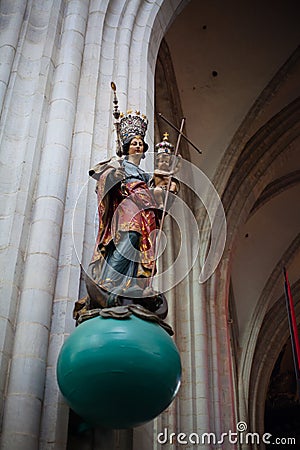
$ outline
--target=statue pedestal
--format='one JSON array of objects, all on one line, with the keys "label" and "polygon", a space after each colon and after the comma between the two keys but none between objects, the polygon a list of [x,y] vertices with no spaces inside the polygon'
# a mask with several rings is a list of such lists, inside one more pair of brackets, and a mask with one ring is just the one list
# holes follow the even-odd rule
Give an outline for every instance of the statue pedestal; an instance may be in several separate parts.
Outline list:
[{"label": "statue pedestal", "polygon": [[129,317],[121,319],[97,317],[92,318],[79,325],[66,341],[62,348],[58,359],[57,370],[57,378],[60,389],[69,406],[90,425],[118,429],[130,428],[138,426],[153,419],[169,406],[179,389],[181,372],[180,356],[176,346],[169,335],[161,326],[154,322],[144,320],[133,315]]}]

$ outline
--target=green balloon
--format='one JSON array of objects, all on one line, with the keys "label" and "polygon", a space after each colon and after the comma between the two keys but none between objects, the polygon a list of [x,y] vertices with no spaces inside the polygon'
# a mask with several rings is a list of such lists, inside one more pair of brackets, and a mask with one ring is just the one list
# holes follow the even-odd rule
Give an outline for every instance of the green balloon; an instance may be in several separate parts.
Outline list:
[{"label": "green balloon", "polygon": [[156,323],[144,320],[132,315],[127,319],[102,318],[101,316],[88,320],[77,327],[64,344],[59,355],[57,366],[57,378],[60,389],[70,408],[91,425],[117,429],[135,427],[152,420],[168,407],[174,398],[180,386],[181,369],[180,356],[176,346],[166,331]]}]

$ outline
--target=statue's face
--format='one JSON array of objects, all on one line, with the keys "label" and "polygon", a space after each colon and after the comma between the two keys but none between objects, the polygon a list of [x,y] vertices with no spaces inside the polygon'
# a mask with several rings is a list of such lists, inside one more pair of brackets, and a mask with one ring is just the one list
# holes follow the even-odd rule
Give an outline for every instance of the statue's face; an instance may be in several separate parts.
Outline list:
[{"label": "statue's face", "polygon": [[140,154],[142,155],[144,151],[144,144],[142,138],[139,136],[134,136],[130,143],[128,154],[131,155]]},{"label": "statue's face", "polygon": [[157,155],[157,167],[158,169],[168,171],[170,168],[170,155],[165,153],[164,153]]}]

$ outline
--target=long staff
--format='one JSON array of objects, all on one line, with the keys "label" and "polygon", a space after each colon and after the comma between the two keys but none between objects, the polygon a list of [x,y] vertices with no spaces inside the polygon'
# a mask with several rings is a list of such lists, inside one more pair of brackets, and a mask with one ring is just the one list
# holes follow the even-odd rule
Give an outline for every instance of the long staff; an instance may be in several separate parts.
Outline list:
[{"label": "long staff", "polygon": [[[170,175],[167,186],[166,191],[163,208],[163,211],[157,238],[155,251],[154,262],[152,269],[149,287],[152,288],[153,280],[155,269],[155,263],[157,259],[158,255],[159,247],[161,239],[162,231],[166,214],[166,211],[169,194],[170,190],[170,186],[172,181]],[[179,147],[183,129],[185,121],[184,117],[181,122],[181,124],[178,137],[174,154],[174,158],[173,160],[171,174],[174,170],[176,166],[176,158],[178,154]]]},{"label": "long staff", "polygon": [[116,134],[116,153],[118,157],[122,156],[121,142],[120,135],[120,111],[118,107],[118,99],[116,93],[116,85],[113,81],[111,83],[111,87],[113,91],[114,95],[113,104],[114,102],[114,108],[113,115],[115,119],[114,126],[115,124]]}]

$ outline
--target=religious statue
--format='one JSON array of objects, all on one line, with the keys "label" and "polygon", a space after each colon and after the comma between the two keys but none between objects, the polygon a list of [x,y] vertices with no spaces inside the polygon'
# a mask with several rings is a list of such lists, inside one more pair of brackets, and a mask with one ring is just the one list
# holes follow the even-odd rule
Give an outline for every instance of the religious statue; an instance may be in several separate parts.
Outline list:
[{"label": "religious statue", "polygon": [[127,111],[126,115],[120,114],[118,110],[114,83],[114,113],[117,136],[117,156],[98,164],[88,172],[97,181],[96,190],[98,203],[99,225],[94,252],[85,279],[88,295],[76,302],[74,313],[75,319],[87,311],[97,308],[107,308],[132,304],[140,305],[163,319],[167,314],[167,304],[164,294],[156,291],[152,288],[152,280],[156,270],[156,232],[160,226],[166,189],[175,194],[179,191],[179,183],[174,177],[177,169],[170,164],[173,147],[165,133],[162,143],[156,145],[157,154],[156,158],[157,168],[153,177],[141,168],[140,164],[148,149],[145,138],[148,122],[147,118],[138,111]]}]

